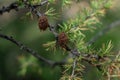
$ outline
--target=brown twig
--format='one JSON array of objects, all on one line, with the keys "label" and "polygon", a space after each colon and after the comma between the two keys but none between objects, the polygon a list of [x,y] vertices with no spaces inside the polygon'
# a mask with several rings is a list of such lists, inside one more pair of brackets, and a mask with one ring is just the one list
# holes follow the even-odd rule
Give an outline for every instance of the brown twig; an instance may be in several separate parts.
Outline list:
[{"label": "brown twig", "polygon": [[3,6],[0,10],[0,14],[2,14],[6,12],[10,12],[12,10],[16,10],[17,12],[19,5],[18,7],[18,3],[16,2],[12,3],[8,6],[6,7]]},{"label": "brown twig", "polygon": [[75,74],[76,62],[77,62],[75,58],[74,60],[73,64],[72,68],[73,66],[71,77],[73,80],[75,76]]},{"label": "brown twig", "polygon": [[[11,3],[9,6],[6,7],[4,6],[0,9],[0,14],[2,15],[3,13],[5,13],[5,12],[10,12],[11,10],[15,10],[18,11],[19,10],[19,6],[20,6],[18,2],[13,2],[13,3]],[[40,6],[43,6],[45,4],[49,2],[48,0],[45,0],[42,2],[38,4],[33,5],[30,7],[36,8]],[[24,0],[23,0],[24,1]],[[26,0],[25,1],[26,1]],[[26,5],[25,5],[26,6]],[[30,6],[30,5],[29,6]]]},{"label": "brown twig", "polygon": [[65,64],[65,61],[56,62],[54,61],[49,60],[39,55],[40,54],[30,48],[27,47],[18,41],[13,38],[13,37],[5,35],[5,34],[0,33],[0,37],[9,41],[13,43],[19,47],[20,49],[29,53],[35,57],[39,60],[48,64],[53,67],[58,65],[62,65]]}]

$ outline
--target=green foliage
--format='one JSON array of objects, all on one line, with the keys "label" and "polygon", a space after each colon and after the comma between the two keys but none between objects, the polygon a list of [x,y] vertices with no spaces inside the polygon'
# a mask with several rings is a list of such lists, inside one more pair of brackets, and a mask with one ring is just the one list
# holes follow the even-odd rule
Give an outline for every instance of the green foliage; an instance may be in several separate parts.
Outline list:
[{"label": "green foliage", "polygon": [[49,50],[55,51],[57,49],[55,47],[56,43],[57,42],[53,41],[51,42],[50,42],[43,44],[44,47],[48,47],[46,48],[47,52]]},{"label": "green foliage", "polygon": [[[104,58],[104,56],[111,56],[111,51],[113,46],[112,45],[112,41],[110,41],[102,45],[103,46],[99,49],[96,49],[89,45],[86,45],[87,42],[85,41],[86,37],[86,34],[83,32],[87,31],[92,32],[90,31],[95,31],[97,28],[102,26],[102,23],[100,19],[105,16],[106,10],[107,8],[108,10],[111,6],[112,0],[90,0],[90,2],[89,7],[85,7],[79,11],[75,17],[62,22],[60,23],[62,24],[58,24],[59,28],[57,29],[58,34],[62,32],[64,32],[67,34],[69,41],[68,46],[69,44],[69,47],[73,49],[73,48],[77,48],[80,53],[80,56],[78,57],[74,57],[67,59],[67,63],[68,62],[71,64],[67,64],[63,66],[64,70],[62,73],[63,73],[62,78],[61,76],[60,80],[82,80],[82,78],[86,76],[83,76],[82,74],[87,66],[82,63],[82,59],[89,60],[88,62],[89,62],[95,66],[98,65],[99,65],[101,66],[99,66],[101,70],[100,72],[104,75],[109,73],[108,69],[106,68],[110,68],[110,65],[114,65],[113,64],[111,60],[105,60],[105,61],[97,59],[94,57],[93,57],[89,59],[89,55],[87,59],[85,59],[87,58],[81,55],[87,54],[100,56],[100,57]],[[29,57],[29,59],[21,57],[19,60],[19,61],[21,65],[21,69],[19,73],[19,75],[25,75],[27,72],[28,67],[32,65],[32,67],[38,70],[41,70],[37,67],[40,65],[37,65],[37,61],[35,58],[31,57]],[[59,52],[56,49],[56,41],[50,41],[47,43],[43,44],[44,47],[48,47],[46,48],[47,52],[49,50],[56,52],[55,53]],[[46,10],[45,14],[53,18],[57,18],[55,17],[59,15],[56,12],[55,8],[51,7],[50,6],[48,10]],[[71,4],[72,4],[73,0],[62,0],[62,5],[61,7],[63,8]],[[38,4],[43,0],[29,0],[28,2],[31,4]],[[73,64],[75,60],[77,62],[74,71],[74,77],[71,75],[73,70]],[[116,62],[116,59],[118,63],[120,60],[120,55],[118,55],[114,61]],[[54,0],[49,0],[49,4],[53,3],[56,1]],[[24,6],[21,1],[18,1],[21,7],[23,7]],[[28,11],[27,15],[31,15],[30,11],[29,13]],[[79,1],[80,3],[80,0],[76,0]],[[57,55],[56,53],[55,55]],[[99,64],[103,64],[101,65]]]},{"label": "green foliage", "polygon": [[62,6],[64,6],[68,5],[72,3],[72,0],[62,0]]},{"label": "green foliage", "polygon": [[96,10],[99,9],[106,8],[110,8],[111,6],[112,0],[91,0],[91,5],[92,9]]},{"label": "green foliage", "polygon": [[102,56],[109,55],[110,55],[110,52],[113,46],[112,47],[112,42],[110,40],[108,43],[104,44],[103,45],[101,49],[100,49],[98,53]]},{"label": "green foliage", "polygon": [[[81,63],[83,57],[82,55],[86,53],[87,54],[91,54],[100,56],[102,57],[111,55],[110,54],[110,52],[112,48],[112,44],[111,41],[106,44],[105,44],[98,50],[93,49],[91,46],[86,46],[86,41],[85,43],[86,36],[87,35],[83,33],[86,31],[93,31],[99,27],[102,26],[102,21],[101,23],[100,18],[104,16],[105,14],[106,9],[110,8],[111,4],[111,0],[91,0],[89,6],[90,7],[85,7],[79,11],[75,17],[67,20],[67,21],[62,22],[62,24],[58,24],[59,27],[58,32],[58,33],[65,32],[67,35],[69,40],[69,44],[68,44],[70,48],[77,48],[78,50],[81,54],[81,56],[74,58],[70,58],[66,60],[71,64],[67,64],[63,66],[65,70],[61,73],[63,73],[63,76],[59,79],[62,80],[82,80],[82,73],[84,70],[86,66]],[[55,52],[56,54],[57,52],[56,47],[56,43],[54,40],[43,45],[45,47],[47,47],[46,51],[50,50]],[[103,68],[103,74],[106,70],[106,66],[109,62],[100,61],[93,57],[93,58],[90,59],[91,63],[95,65],[99,64],[103,64],[104,65],[101,69]],[[56,18],[57,15],[55,11],[56,11],[53,7],[49,7],[49,8],[50,9],[46,10],[45,14],[53,18]],[[62,0],[62,8],[67,6],[68,5],[75,1],[69,0]],[[25,74],[27,69],[28,63],[29,62],[25,61],[24,62],[27,62],[27,65],[25,65],[25,63],[22,64],[24,64],[20,72],[21,74]],[[74,72],[74,77],[72,76],[73,64],[70,63],[74,63],[75,59],[77,62],[75,66]],[[31,4],[35,4],[37,3],[41,1],[34,1],[30,0],[29,3]],[[49,0],[49,3],[53,3],[55,1],[53,0]],[[89,59],[90,58],[86,59],[89,60]]]},{"label": "green foliage", "polygon": [[[41,72],[41,70],[37,62],[37,59],[35,57],[31,56],[27,57],[21,56],[17,59],[19,59],[20,65],[20,71],[18,73],[19,77],[21,74],[22,76],[26,75],[29,70],[32,72],[38,72],[38,74],[40,70]],[[30,68],[34,68],[32,69],[28,69]],[[32,66],[33,67],[31,67],[31,66]]]},{"label": "green foliage", "polygon": [[45,13],[46,15],[55,19],[57,19],[57,15],[59,14],[55,13],[55,9],[51,7],[52,8],[48,9]]},{"label": "green foliage", "polygon": [[[101,17],[105,15],[105,10],[104,6],[108,4],[108,3],[106,4],[104,0],[92,0],[90,1],[91,3],[89,8],[85,8],[79,13],[78,14],[76,17],[76,18],[71,19],[66,22],[63,23],[63,25],[59,25],[60,27],[59,32],[66,32],[69,38],[69,41],[75,45],[71,45],[78,48],[77,49],[79,50],[79,52],[88,53],[90,52],[93,53],[94,53],[98,54],[103,57],[103,56],[107,56],[109,55],[112,48],[111,43],[111,41],[105,45],[103,45],[102,49],[101,47],[99,51],[93,50],[91,49],[92,51],[91,51],[88,50],[91,50],[85,45],[86,41],[85,43],[85,38],[86,38],[84,33],[82,32],[87,30],[91,31],[92,29],[92,31],[96,29],[97,27],[102,26],[102,24],[100,20],[99,21],[99,17]],[[77,77],[71,78],[71,72],[70,74],[72,66],[73,65],[66,65],[64,68],[66,69],[64,74],[62,78],[60,79],[65,80],[69,79],[72,80],[78,80],[78,78]],[[96,60],[94,58],[90,60],[93,62],[91,63],[96,64],[105,64],[107,63],[100,62]],[[76,69],[74,70],[79,70],[77,71],[81,73],[81,70],[85,70],[80,67],[78,68],[77,64],[76,66]],[[110,4],[111,3],[107,0],[105,1],[109,2],[109,6]],[[78,59],[78,61],[81,61],[81,59]],[[75,75],[77,74],[79,73],[75,73]],[[85,51],[89,51],[88,52]],[[79,65],[81,65],[80,63]]]},{"label": "green foliage", "polygon": [[47,0],[51,3],[54,3],[56,1],[54,0]]},{"label": "green foliage", "polygon": [[105,3],[107,4],[104,4],[104,8],[110,8],[112,4],[112,0],[110,0]]},{"label": "green foliage", "polygon": [[[65,65],[64,64],[65,71],[61,72],[63,73],[63,76],[59,79],[62,80],[82,80],[81,76],[82,78],[82,74],[81,74],[84,70],[85,66],[81,64],[77,63],[76,62],[75,74],[72,76],[71,72],[73,68],[73,64]],[[78,58],[74,59],[77,60],[77,59]]]}]

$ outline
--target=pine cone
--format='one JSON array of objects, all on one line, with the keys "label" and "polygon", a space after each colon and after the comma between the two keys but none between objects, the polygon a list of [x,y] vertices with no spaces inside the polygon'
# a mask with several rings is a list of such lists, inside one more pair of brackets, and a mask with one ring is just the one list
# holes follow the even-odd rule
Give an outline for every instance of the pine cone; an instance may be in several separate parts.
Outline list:
[{"label": "pine cone", "polygon": [[68,38],[66,34],[63,32],[59,34],[58,37],[58,43],[61,47],[66,49],[67,47]]},{"label": "pine cone", "polygon": [[46,28],[49,27],[49,25],[47,17],[44,15],[42,15],[39,19],[38,25],[40,30],[46,31],[44,30],[48,29]]}]

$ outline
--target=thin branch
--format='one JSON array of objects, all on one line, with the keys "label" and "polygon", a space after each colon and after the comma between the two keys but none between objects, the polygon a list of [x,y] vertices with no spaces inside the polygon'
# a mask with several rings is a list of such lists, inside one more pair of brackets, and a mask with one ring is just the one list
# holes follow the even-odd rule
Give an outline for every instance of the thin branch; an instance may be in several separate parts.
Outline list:
[{"label": "thin branch", "polygon": [[0,10],[0,14],[2,14],[6,12],[10,12],[12,10],[16,10],[17,12],[18,8],[18,3],[16,2],[12,3],[8,6],[6,7],[3,6]]},{"label": "thin branch", "polygon": [[[18,46],[21,50],[25,51],[37,58],[39,60],[44,62],[53,67],[57,66],[61,66],[65,64],[68,64],[68,61],[67,63],[68,58],[77,58],[75,57],[79,56],[78,54],[78,50],[77,52],[76,49],[71,50],[71,52],[69,54],[65,59],[58,62],[52,61],[45,58],[39,55],[40,54],[35,51],[27,47],[18,41],[13,38],[13,37],[5,35],[5,34],[0,33],[0,37],[9,41],[13,43]],[[80,55],[83,57],[82,60],[87,62],[93,65],[94,64],[90,62],[92,62],[91,59],[93,59],[93,58],[99,61],[101,59],[105,59],[103,58],[102,58],[96,55],[92,55],[86,54],[85,53]],[[74,69],[72,73],[73,75],[74,71]],[[74,63],[75,65],[76,60]],[[74,64],[73,69],[75,66]]]},{"label": "thin branch", "polygon": [[72,71],[71,78],[74,78],[75,74],[76,62],[76,58],[75,58],[73,63],[73,67]]},{"label": "thin branch", "polygon": [[95,36],[91,38],[89,42],[87,42],[87,45],[91,45],[95,42],[102,36],[112,29],[113,28],[118,27],[116,26],[120,25],[120,20],[116,21],[112,23],[106,27],[102,30],[98,32]]},{"label": "thin branch", "polygon": [[[19,10],[19,6],[20,6],[18,2],[14,2],[12,3],[8,6],[7,7],[3,6],[0,10],[0,15],[1,15],[6,12],[10,12],[12,10],[18,11]],[[33,5],[30,7],[36,8],[40,6],[42,6],[50,1],[46,0],[44,0],[44,1],[38,4]],[[25,1],[23,0],[25,2],[27,1],[25,0]]]},{"label": "thin branch", "polygon": [[37,5],[33,5],[34,8],[41,6],[42,6],[50,1],[46,0],[44,0],[44,1]]},{"label": "thin branch", "polygon": [[20,48],[20,49],[29,53],[35,57],[39,60],[44,62],[48,64],[49,65],[55,67],[53,66],[61,65],[65,64],[65,61],[56,62],[54,61],[49,60],[39,55],[40,54],[35,51],[27,47],[18,41],[13,38],[13,37],[5,35],[5,34],[0,33],[0,37],[9,41],[13,43]]}]

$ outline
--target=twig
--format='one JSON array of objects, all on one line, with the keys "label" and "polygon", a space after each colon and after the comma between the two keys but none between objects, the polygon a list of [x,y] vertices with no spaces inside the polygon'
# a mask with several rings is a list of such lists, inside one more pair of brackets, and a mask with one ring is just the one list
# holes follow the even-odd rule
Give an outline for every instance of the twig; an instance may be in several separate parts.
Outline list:
[{"label": "twig", "polygon": [[44,1],[37,5],[33,5],[34,8],[41,6],[42,6],[50,1],[46,0],[44,0]]},{"label": "twig", "polygon": [[76,64],[76,58],[75,58],[73,63],[73,67],[72,71],[71,78],[74,78],[75,74],[75,70]]},{"label": "twig", "polygon": [[89,42],[87,42],[87,45],[91,45],[95,42],[102,36],[112,29],[113,28],[118,27],[116,26],[120,25],[120,20],[116,21],[112,23],[106,27],[102,30],[98,32],[95,36],[91,38]]},{"label": "twig", "polygon": [[12,10],[16,10],[17,12],[18,8],[18,3],[17,2],[13,2],[15,3],[11,3],[8,7],[4,7],[4,5],[1,10],[0,8],[0,14],[2,14],[6,12],[10,12]]},{"label": "twig", "polygon": [[[5,35],[5,34],[0,33],[0,37],[9,41],[13,43],[19,47],[20,49],[29,53],[41,61],[42,61],[53,67],[58,66],[64,65],[64,64],[68,63],[67,60],[69,58],[74,56],[76,56],[72,54],[68,54],[70,55],[65,58],[65,59],[58,62],[52,61],[45,58],[39,55],[39,53],[38,53],[30,48],[29,48],[18,41],[13,38],[13,37]],[[85,54],[87,55],[82,55],[87,58],[89,57],[92,58],[96,58],[97,60],[97,57],[89,55]],[[89,60],[85,60],[83,57],[82,60],[90,62],[89,61],[91,60],[87,59]],[[71,55],[72,55],[72,56],[71,57]]]},{"label": "twig", "polygon": [[42,61],[53,67],[58,65],[62,65],[65,64],[65,61],[56,62],[54,61],[49,60],[41,56],[35,51],[27,47],[18,41],[13,38],[13,37],[5,35],[5,34],[0,33],[0,37],[9,41],[13,43],[19,47],[20,49],[29,53],[41,61]]},{"label": "twig", "polygon": [[[11,12],[9,11],[14,10],[18,11],[19,10],[19,6],[21,6],[17,3],[19,2],[14,2],[12,3],[8,6],[7,7],[3,6],[0,10],[0,15],[1,15],[6,12]],[[36,7],[42,6],[50,1],[47,0],[45,0],[39,4],[33,5],[30,7],[38,8]],[[25,2],[26,2],[26,0],[22,0]]]}]

